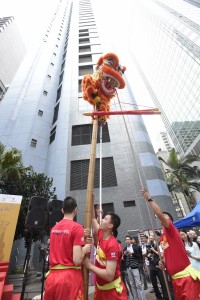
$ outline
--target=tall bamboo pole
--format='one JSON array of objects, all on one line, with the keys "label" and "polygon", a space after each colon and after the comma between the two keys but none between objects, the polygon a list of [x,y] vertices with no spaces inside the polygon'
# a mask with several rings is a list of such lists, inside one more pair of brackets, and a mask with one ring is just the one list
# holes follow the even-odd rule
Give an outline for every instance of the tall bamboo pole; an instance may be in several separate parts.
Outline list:
[{"label": "tall bamboo pole", "polygon": [[[84,228],[91,228],[92,216],[93,208],[92,197],[94,186],[95,163],[96,155],[97,132],[98,130],[98,118],[96,118],[93,123],[92,141],[91,146],[89,169],[87,187],[86,202],[85,215],[84,224]],[[84,275],[84,300],[88,300],[88,296],[89,276],[89,271],[84,267],[83,273]]]}]

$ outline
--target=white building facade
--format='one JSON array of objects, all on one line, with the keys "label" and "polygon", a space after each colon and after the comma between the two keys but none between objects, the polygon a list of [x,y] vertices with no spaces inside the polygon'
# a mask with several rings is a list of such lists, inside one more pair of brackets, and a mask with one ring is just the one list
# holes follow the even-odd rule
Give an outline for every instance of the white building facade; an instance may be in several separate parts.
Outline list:
[{"label": "white building facade", "polygon": [[[85,74],[92,74],[95,69],[95,63],[101,55],[105,54],[106,44],[101,43],[93,10],[89,0],[81,0],[79,1],[61,1],[57,8],[41,44],[33,59],[27,57],[20,68],[6,95],[0,104],[0,141],[8,147],[16,147],[22,151],[24,165],[33,165],[34,171],[45,173],[48,177],[52,177],[58,199],[63,200],[66,196],[71,195],[77,199],[79,209],[78,216],[78,221],[83,224],[91,141],[91,119],[82,115],[90,109],[87,102],[82,99],[81,80]],[[121,217],[122,223],[120,229],[119,236],[122,240],[129,229],[136,229],[142,230],[151,228],[148,212],[147,205],[140,193],[141,185],[145,185],[163,210],[169,211],[177,218],[170,195],[161,170],[160,165],[154,151],[145,126],[141,116],[112,116],[103,130],[102,161],[102,168],[103,172],[102,187],[103,207],[104,211],[113,210]],[[112,101],[111,110],[126,109],[123,102],[129,102],[136,106],[133,90],[126,77],[127,86]],[[94,192],[97,204],[99,195],[99,165],[100,151],[98,143],[97,148]],[[122,60],[118,55],[122,65],[126,65],[126,60]],[[152,214],[154,225],[158,227],[157,222]],[[118,53],[117,48],[112,51]]]}]

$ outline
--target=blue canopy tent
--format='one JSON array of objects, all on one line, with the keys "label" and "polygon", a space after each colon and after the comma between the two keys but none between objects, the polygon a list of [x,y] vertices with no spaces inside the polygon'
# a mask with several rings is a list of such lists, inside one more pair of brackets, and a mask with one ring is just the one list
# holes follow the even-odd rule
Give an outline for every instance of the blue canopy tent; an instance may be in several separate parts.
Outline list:
[{"label": "blue canopy tent", "polygon": [[196,205],[193,209],[188,215],[181,219],[173,223],[176,227],[178,229],[184,228],[188,228],[200,226],[200,200],[199,200]]}]

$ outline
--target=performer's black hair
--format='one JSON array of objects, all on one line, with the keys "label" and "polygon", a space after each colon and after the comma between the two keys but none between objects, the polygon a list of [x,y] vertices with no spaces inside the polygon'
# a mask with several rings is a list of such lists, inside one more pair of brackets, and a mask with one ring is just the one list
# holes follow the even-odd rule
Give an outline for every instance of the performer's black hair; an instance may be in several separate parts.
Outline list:
[{"label": "performer's black hair", "polygon": [[118,236],[118,232],[117,228],[120,226],[121,222],[121,220],[119,216],[113,212],[108,212],[103,216],[105,217],[106,215],[110,215],[111,217],[111,224],[113,224],[113,234],[115,238]]},{"label": "performer's black hair", "polygon": [[170,213],[163,211],[163,214],[165,214],[169,216],[172,222],[173,222],[173,218]]},{"label": "performer's black hair", "polygon": [[62,207],[65,214],[72,213],[75,208],[77,207],[77,203],[75,199],[69,196],[64,199]]}]

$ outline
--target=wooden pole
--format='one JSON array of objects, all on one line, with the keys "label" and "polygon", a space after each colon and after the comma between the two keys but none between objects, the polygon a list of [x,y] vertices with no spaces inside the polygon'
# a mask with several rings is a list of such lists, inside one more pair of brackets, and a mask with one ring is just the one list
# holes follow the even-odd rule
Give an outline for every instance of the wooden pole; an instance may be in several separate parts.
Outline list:
[{"label": "wooden pole", "polygon": [[[95,118],[93,124],[92,140],[91,147],[90,160],[89,167],[88,180],[87,184],[86,205],[85,212],[84,227],[85,229],[89,228],[90,230],[92,221],[93,204],[92,197],[94,186],[95,163],[96,157],[96,146],[97,140],[98,122],[98,118]],[[84,267],[83,271],[84,277],[84,300],[88,300],[88,296],[89,276],[89,271]]]}]

